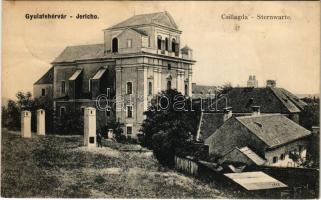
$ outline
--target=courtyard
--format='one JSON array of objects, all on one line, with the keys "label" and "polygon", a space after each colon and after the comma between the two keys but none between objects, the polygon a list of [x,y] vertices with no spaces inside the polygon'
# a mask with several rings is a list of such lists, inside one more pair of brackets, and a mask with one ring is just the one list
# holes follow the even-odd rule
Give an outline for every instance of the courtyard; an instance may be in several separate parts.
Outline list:
[{"label": "courtyard", "polygon": [[121,144],[107,141],[104,142],[104,147],[99,149],[89,149],[83,146],[83,137],[78,135],[68,136],[55,135],[39,136],[34,135],[29,139],[24,139],[20,137],[20,132],[9,131],[6,129],[2,129],[2,139],[1,156],[2,161],[1,176],[1,197],[24,197],[85,198],[236,198],[237,194],[226,189],[223,189],[213,183],[205,183],[192,177],[189,177],[178,172],[164,168],[158,164],[157,160],[153,156],[151,152],[129,151],[123,151],[120,149],[139,149],[138,145]]}]

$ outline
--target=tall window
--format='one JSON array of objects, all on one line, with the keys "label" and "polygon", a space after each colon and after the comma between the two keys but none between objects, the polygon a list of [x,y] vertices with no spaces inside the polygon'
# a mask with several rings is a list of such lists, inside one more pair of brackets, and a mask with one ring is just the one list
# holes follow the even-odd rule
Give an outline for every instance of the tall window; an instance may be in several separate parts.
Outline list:
[{"label": "tall window", "polygon": [[133,40],[129,39],[127,41],[127,46],[128,48],[132,48],[132,41]]},{"label": "tall window", "polygon": [[172,43],[171,48],[172,52],[175,52],[175,49],[176,41],[174,37],[172,40]]},{"label": "tall window", "polygon": [[65,81],[61,81],[61,93],[64,94],[66,93],[66,88]]},{"label": "tall window", "polygon": [[127,106],[127,118],[132,118],[133,115],[132,106]]},{"label": "tall window", "polygon": [[126,92],[127,90],[127,94],[132,94],[132,82],[127,82],[126,86],[127,88]]},{"label": "tall window", "polygon": [[278,161],[278,157],[274,156],[276,157],[273,157],[273,163],[276,163]]},{"label": "tall window", "polygon": [[46,92],[45,88],[42,88],[42,96],[45,96],[46,93],[45,90]]},{"label": "tall window", "polygon": [[168,90],[171,89],[171,81],[169,79],[167,82],[167,88]]},{"label": "tall window", "polygon": [[157,36],[157,47],[160,51],[161,50],[162,42],[162,37],[161,36]]},{"label": "tall window", "polygon": [[88,84],[88,91],[91,92],[91,79],[89,79]]},{"label": "tall window", "polygon": [[152,86],[152,82],[149,82],[148,85],[148,94],[151,95],[152,95],[152,88],[153,90]]},{"label": "tall window", "polygon": [[168,66],[168,70],[171,70],[171,64],[169,62]]},{"label": "tall window", "polygon": [[185,84],[185,90],[184,90],[186,97],[188,94],[188,86],[189,85]]},{"label": "tall window", "polygon": [[169,42],[168,38],[165,38],[165,50],[168,51],[169,49]]},{"label": "tall window", "polygon": [[113,38],[112,41],[112,52],[114,52],[114,53],[118,52],[118,39],[117,38]]}]

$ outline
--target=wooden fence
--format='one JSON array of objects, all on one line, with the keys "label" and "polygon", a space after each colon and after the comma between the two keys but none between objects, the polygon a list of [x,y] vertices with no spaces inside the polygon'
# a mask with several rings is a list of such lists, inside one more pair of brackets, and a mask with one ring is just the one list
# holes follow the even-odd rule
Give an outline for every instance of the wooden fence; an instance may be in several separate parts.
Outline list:
[{"label": "wooden fence", "polygon": [[184,158],[176,156],[175,157],[175,168],[179,171],[181,171],[190,175],[197,176],[198,174],[198,165],[196,161],[191,158],[186,157]]}]

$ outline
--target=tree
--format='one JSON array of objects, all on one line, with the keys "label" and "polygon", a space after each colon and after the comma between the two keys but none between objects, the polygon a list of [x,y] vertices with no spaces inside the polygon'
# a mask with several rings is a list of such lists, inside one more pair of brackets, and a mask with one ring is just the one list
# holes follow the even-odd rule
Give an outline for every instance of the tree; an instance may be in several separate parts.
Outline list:
[{"label": "tree", "polygon": [[224,84],[223,85],[218,87],[217,96],[218,98],[225,94],[226,94],[232,89],[234,88],[232,87],[231,83],[226,83]]},{"label": "tree", "polygon": [[191,143],[191,137],[193,133],[196,133],[198,121],[200,114],[199,109],[193,111],[191,99],[185,98],[181,93],[171,89],[164,92],[164,91],[153,99],[152,104],[148,111],[144,113],[147,117],[143,122],[141,130],[144,134],[144,138],[142,145],[153,150],[155,156],[162,165],[173,166],[174,162],[174,155],[182,155],[188,153],[187,148]]},{"label": "tree", "polygon": [[304,107],[300,114],[300,124],[304,127],[310,130],[312,130],[312,126],[319,126],[319,103],[309,103],[308,105]]}]

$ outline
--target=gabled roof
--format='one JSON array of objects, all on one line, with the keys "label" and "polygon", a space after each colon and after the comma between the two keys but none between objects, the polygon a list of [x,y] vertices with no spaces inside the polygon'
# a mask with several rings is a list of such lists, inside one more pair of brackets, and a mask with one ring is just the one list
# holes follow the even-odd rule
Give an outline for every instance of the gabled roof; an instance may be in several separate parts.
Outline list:
[{"label": "gabled roof", "polygon": [[53,63],[64,62],[73,62],[77,60],[83,60],[92,59],[103,58],[104,56],[104,44],[90,44],[92,45],[88,45],[70,46],[66,47],[62,53],[53,61]]},{"label": "gabled roof", "polygon": [[127,19],[127,20],[121,22],[107,29],[112,29],[129,27],[143,25],[149,25],[154,24],[178,30],[178,26],[177,25],[169,13],[165,11],[166,12],[162,12],[152,13],[146,14],[136,15]]},{"label": "gabled roof", "polygon": [[271,148],[279,146],[296,140],[310,135],[311,132],[283,115],[275,114],[262,115],[256,116],[248,116],[236,117],[236,119],[261,140]]},{"label": "gabled roof", "polygon": [[222,109],[226,107],[226,99],[227,97],[228,106],[232,107],[233,113],[252,113],[251,106],[255,105],[256,106],[260,106],[261,113],[297,113],[301,111],[306,104],[301,100],[297,97],[288,91],[282,88],[276,88],[266,87],[262,88],[240,87],[236,87],[238,88],[233,88],[224,96],[218,99],[218,109],[222,110]]},{"label": "gabled roof", "polygon": [[34,83],[34,85],[43,84],[53,84],[53,67],[51,67],[41,78]]}]

